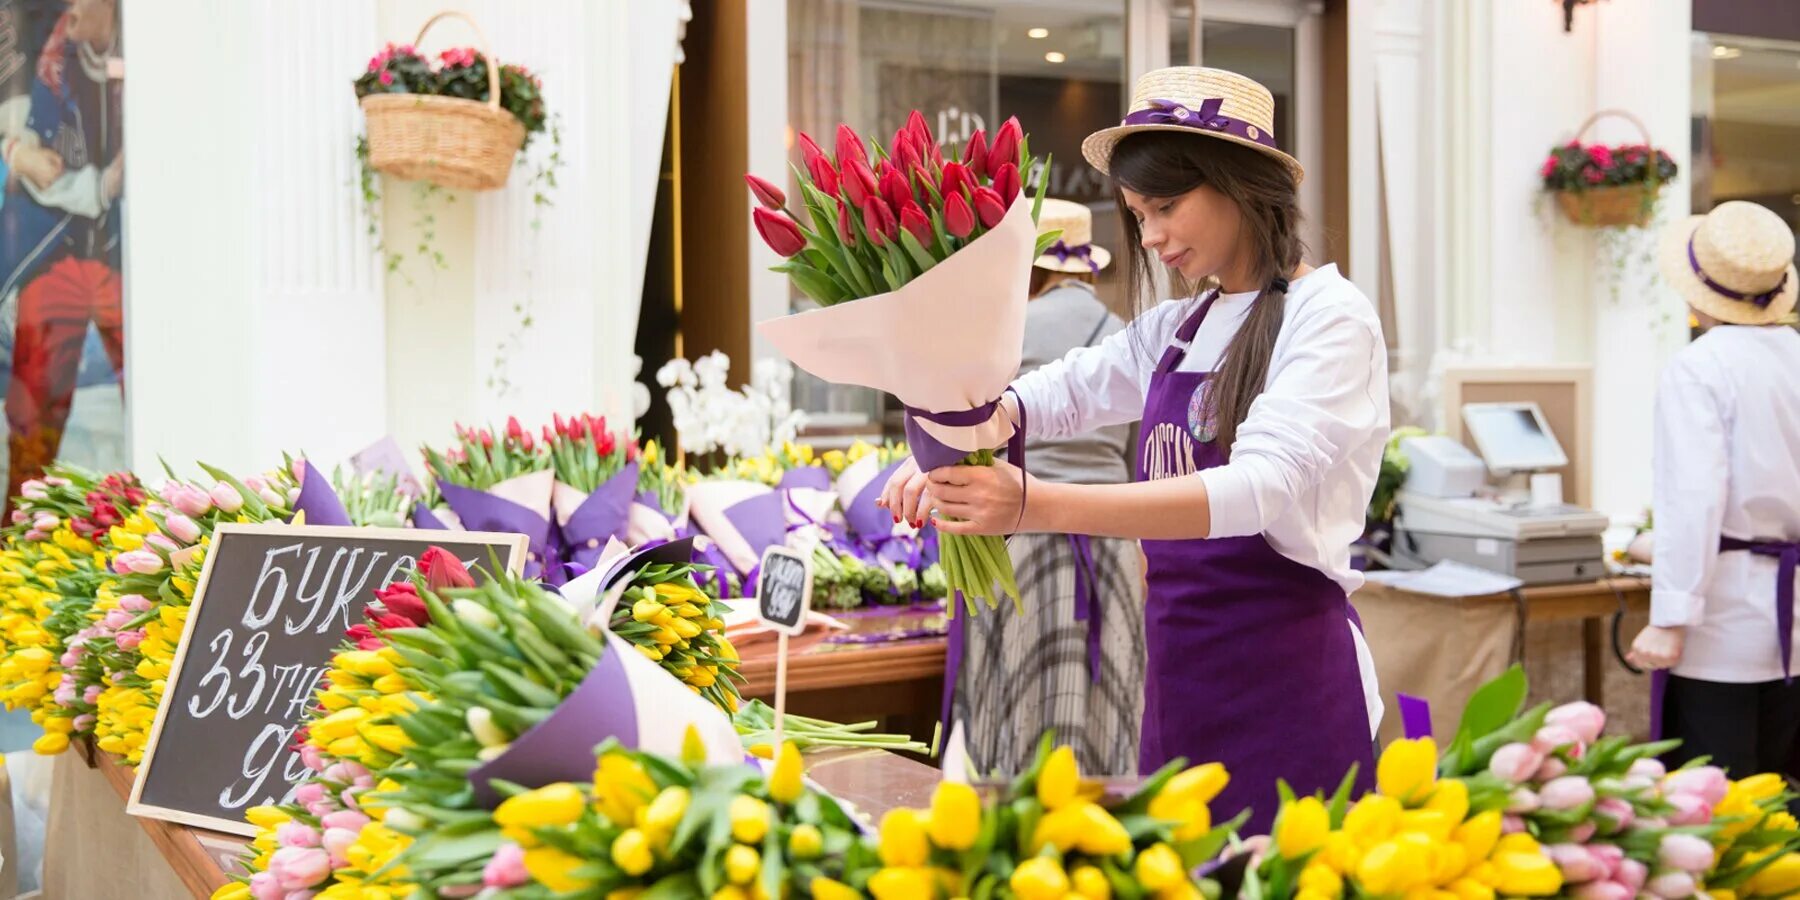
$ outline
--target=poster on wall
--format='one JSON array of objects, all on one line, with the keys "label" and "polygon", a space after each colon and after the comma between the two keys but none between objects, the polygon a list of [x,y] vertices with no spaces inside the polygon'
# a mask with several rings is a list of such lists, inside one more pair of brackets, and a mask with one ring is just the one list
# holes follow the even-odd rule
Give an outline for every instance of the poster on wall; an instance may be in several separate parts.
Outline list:
[{"label": "poster on wall", "polygon": [[60,459],[103,471],[122,467],[128,462],[125,441],[122,239],[123,186],[121,0],[0,0],[0,228],[0,386],[5,390],[7,501],[48,463]]}]

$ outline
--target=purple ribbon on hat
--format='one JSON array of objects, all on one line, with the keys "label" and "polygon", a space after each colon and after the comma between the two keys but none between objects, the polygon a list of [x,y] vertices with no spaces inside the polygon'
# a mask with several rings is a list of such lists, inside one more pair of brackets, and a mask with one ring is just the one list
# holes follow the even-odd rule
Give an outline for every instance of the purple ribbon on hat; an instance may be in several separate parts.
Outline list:
[{"label": "purple ribbon on hat", "polygon": [[1144,125],[1171,125],[1230,135],[1247,140],[1274,150],[1280,150],[1271,132],[1244,121],[1220,114],[1224,98],[1210,98],[1203,101],[1197,110],[1171,99],[1151,99],[1148,108],[1131,112],[1120,123],[1125,126]]},{"label": "purple ribbon on hat", "polygon": [[1045,250],[1045,255],[1056,257],[1059,262],[1065,263],[1072,257],[1079,259],[1087,264],[1096,275],[1099,271],[1099,265],[1091,258],[1092,244],[1067,245],[1063,240],[1059,239]]},{"label": "purple ribbon on hat", "polygon": [[1720,295],[1736,301],[1748,302],[1760,307],[1767,307],[1785,288],[1789,276],[1785,273],[1773,289],[1763,293],[1754,295],[1732,289],[1712,279],[1703,269],[1698,261],[1694,247],[1694,237],[1690,236],[1687,246],[1687,255],[1692,271],[1709,289]]}]

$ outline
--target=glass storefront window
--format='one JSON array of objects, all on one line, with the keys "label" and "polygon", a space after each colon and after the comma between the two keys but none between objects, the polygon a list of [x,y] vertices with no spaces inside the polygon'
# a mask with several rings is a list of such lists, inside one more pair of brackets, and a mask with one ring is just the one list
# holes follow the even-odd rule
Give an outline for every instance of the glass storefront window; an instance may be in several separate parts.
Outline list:
[{"label": "glass storefront window", "polygon": [[[1118,121],[1124,101],[1126,0],[1033,0],[788,0],[790,130],[809,134],[829,149],[838,123],[848,123],[868,139],[887,141],[914,108],[921,110],[942,141],[959,143],[979,127],[991,134],[1007,116],[1017,116],[1031,138],[1033,153],[1054,155],[1049,195],[1094,205],[1097,240],[1117,248],[1119,225],[1104,179],[1080,161],[1079,143],[1088,133]],[[884,395],[864,389],[830,385],[797,373],[795,406],[809,411],[818,443],[830,443],[830,436],[867,435],[882,431],[889,418]],[[798,163],[797,142],[790,138],[791,157]]]}]

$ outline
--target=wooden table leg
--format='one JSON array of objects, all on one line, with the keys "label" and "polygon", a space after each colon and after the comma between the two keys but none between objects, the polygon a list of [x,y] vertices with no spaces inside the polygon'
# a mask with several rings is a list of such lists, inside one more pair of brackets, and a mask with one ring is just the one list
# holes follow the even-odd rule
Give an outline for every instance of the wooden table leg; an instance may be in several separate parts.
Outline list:
[{"label": "wooden table leg", "polygon": [[1604,707],[1604,689],[1605,647],[1603,622],[1598,618],[1584,618],[1582,622],[1584,678],[1584,695],[1587,702]]}]

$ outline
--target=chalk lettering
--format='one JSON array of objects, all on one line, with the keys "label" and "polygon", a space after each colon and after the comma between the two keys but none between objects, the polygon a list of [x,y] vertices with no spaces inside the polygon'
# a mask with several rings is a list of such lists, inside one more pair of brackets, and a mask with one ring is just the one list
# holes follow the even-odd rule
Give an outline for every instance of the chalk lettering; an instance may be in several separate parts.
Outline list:
[{"label": "chalk lettering", "polygon": [[[250,600],[247,604],[241,621],[246,628],[259,630],[269,625],[274,619],[285,597],[288,585],[288,575],[285,569],[276,563],[277,556],[290,553],[298,555],[302,546],[299,542],[267,551]],[[272,579],[278,579],[278,584],[273,588],[266,611],[258,612],[258,600],[263,596],[264,586]]]}]

